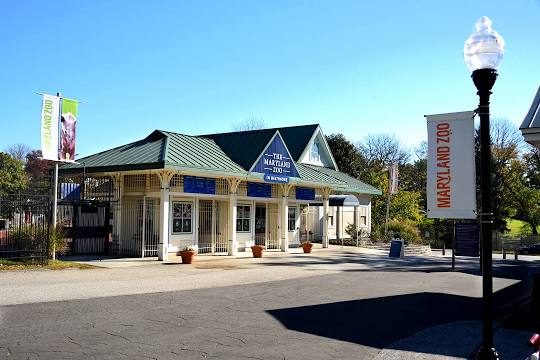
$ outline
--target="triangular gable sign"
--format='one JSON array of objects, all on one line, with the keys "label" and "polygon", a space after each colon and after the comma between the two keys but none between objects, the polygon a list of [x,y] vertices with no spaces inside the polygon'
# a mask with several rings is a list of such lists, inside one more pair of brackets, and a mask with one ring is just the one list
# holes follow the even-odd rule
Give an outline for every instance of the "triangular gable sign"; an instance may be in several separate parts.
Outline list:
[{"label": "triangular gable sign", "polygon": [[282,183],[288,183],[290,177],[299,177],[298,171],[294,162],[278,130],[253,167],[251,171],[264,174],[264,179],[267,182]]}]

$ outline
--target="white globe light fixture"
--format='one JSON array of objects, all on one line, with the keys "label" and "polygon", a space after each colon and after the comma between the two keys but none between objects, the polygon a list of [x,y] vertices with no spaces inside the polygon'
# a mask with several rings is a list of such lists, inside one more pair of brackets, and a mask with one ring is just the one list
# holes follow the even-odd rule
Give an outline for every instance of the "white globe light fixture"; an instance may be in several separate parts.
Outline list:
[{"label": "white globe light fixture", "polygon": [[504,40],[496,31],[492,29],[492,21],[487,17],[483,15],[476,23],[476,27],[477,31],[469,36],[464,45],[464,56],[465,62],[470,71],[486,69],[498,70],[503,58],[505,45]]},{"label": "white globe light fixture", "polygon": [[480,103],[476,112],[480,118],[480,145],[481,189],[481,211],[479,215],[481,226],[481,253],[483,285],[483,337],[482,346],[477,355],[479,360],[498,360],[499,356],[493,345],[493,281],[492,258],[492,230],[493,216],[491,200],[491,163],[489,99],[491,94],[491,90],[497,78],[497,70],[502,62],[505,44],[503,39],[497,32],[492,29],[492,21],[484,15],[476,23],[476,32],[470,35],[464,46],[464,59],[467,66],[472,73],[472,79],[478,91]]}]

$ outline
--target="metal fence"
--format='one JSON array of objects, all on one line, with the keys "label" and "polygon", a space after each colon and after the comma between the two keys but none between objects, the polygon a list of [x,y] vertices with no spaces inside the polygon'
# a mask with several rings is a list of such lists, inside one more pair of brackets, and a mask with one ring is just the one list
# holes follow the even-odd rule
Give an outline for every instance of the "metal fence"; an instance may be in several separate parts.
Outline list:
[{"label": "metal fence", "polygon": [[540,235],[529,235],[513,236],[496,232],[494,232],[492,237],[493,245],[493,250],[498,251],[502,251],[503,249],[506,251],[514,251],[518,250],[523,247],[532,245],[536,244],[540,244]]},{"label": "metal fence", "polygon": [[50,220],[50,198],[46,195],[37,195],[33,193],[0,195],[0,259],[20,260],[47,264],[48,260],[49,230]]}]

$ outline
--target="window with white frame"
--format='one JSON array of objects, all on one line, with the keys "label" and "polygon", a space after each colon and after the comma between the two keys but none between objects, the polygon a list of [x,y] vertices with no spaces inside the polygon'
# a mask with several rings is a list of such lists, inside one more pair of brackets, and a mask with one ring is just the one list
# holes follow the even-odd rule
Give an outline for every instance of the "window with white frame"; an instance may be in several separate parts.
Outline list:
[{"label": "window with white frame", "polygon": [[310,160],[314,162],[320,162],[319,144],[318,146],[318,144],[314,142],[311,146],[310,151]]},{"label": "window with white frame", "polygon": [[288,231],[294,231],[296,228],[296,207],[288,207]]},{"label": "window with white frame", "polygon": [[192,233],[192,207],[193,207],[191,202],[184,202],[176,201],[172,203],[172,234]]},{"label": "window with white frame", "polygon": [[249,232],[250,230],[250,208],[252,208],[248,205],[238,205],[237,208],[237,229],[235,229],[239,232]]},{"label": "window with white frame", "polygon": [[367,224],[367,216],[362,215],[361,217],[360,215],[360,225],[366,226]]}]

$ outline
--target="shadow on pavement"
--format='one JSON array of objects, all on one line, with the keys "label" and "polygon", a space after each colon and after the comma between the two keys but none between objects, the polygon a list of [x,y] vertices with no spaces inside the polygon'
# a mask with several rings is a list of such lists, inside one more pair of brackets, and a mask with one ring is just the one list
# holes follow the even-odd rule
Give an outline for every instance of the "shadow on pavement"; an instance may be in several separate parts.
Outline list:
[{"label": "shadow on pavement", "polygon": [[[445,323],[463,320],[479,320],[481,315],[481,300],[463,296],[435,293],[417,293],[412,294],[348,301],[283,309],[271,310],[267,311],[288,329],[382,349],[402,338],[408,337],[424,329]],[[404,350],[423,353],[424,349],[409,348]]]},{"label": "shadow on pavement", "polygon": [[[392,345],[392,349],[415,352],[448,355],[451,349],[439,349],[435,346],[426,347],[424,343],[402,341],[392,344],[397,341],[411,336],[423,330],[439,325],[461,321],[481,320],[482,299],[449,294],[425,292],[385,297],[356,300],[289,308],[269,310],[267,312],[283,324],[287,329],[382,349]],[[521,280],[494,293],[495,315],[496,320],[502,319],[514,311],[517,304],[528,300],[530,293],[530,274],[539,271],[538,264],[530,264],[526,266],[512,261],[508,262],[499,261],[494,268],[494,277]],[[314,258],[306,259],[304,265],[325,264],[335,261],[359,263],[369,263],[369,269],[347,269],[343,271],[391,271],[400,272],[404,271],[447,272],[452,271],[444,259],[439,260],[429,259],[399,260],[395,262],[382,261],[374,258],[355,255],[348,258],[332,259]],[[462,261],[461,267],[457,271],[480,276],[478,260],[474,261]],[[302,266],[302,262],[290,263],[291,266]]]}]

